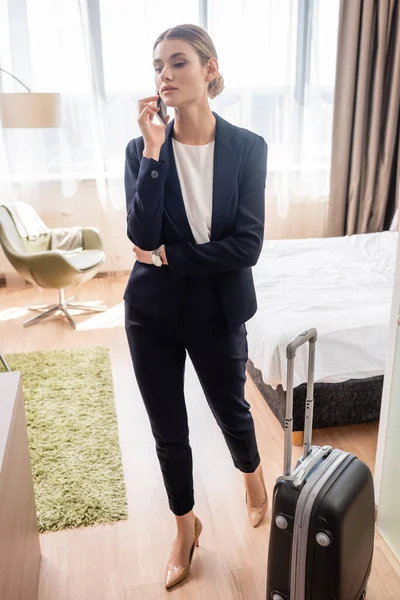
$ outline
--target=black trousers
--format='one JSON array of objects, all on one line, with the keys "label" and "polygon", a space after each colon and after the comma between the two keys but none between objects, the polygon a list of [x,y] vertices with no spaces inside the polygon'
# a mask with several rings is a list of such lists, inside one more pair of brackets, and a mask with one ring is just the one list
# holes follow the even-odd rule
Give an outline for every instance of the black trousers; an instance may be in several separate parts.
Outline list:
[{"label": "black trousers", "polygon": [[140,391],[148,414],[171,510],[175,515],[183,515],[193,509],[194,501],[192,463],[187,414],[184,395],[184,375],[186,352],[190,356],[212,412],[225,438],[235,466],[242,472],[254,472],[260,462],[255,435],[254,425],[249,403],[244,399],[245,370],[248,353],[245,324],[232,333],[227,330],[210,278],[188,278],[186,294],[176,325],[170,331],[167,323],[159,326],[151,319],[125,302],[125,327],[134,369]]}]

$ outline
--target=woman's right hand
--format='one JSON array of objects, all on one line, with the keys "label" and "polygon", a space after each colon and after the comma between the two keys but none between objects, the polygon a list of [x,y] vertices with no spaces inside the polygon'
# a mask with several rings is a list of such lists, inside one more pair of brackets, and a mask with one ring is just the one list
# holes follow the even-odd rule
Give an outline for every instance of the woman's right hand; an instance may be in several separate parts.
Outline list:
[{"label": "woman's right hand", "polygon": [[153,120],[159,109],[156,105],[156,102],[159,96],[154,96],[142,99],[138,102],[139,112],[138,122],[142,135],[143,135],[145,148],[153,150],[159,150],[165,141],[165,136],[166,126],[162,124],[160,120],[158,119],[159,124],[155,124]]}]

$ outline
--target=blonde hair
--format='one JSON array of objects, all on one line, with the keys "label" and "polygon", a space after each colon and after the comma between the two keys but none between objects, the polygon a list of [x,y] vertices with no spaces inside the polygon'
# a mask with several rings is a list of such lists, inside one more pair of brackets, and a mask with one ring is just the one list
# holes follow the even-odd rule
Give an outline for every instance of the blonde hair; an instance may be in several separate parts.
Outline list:
[{"label": "blonde hair", "polygon": [[[158,44],[165,39],[180,39],[189,42],[197,53],[203,65],[207,63],[210,58],[214,58],[218,60],[217,52],[209,34],[199,26],[190,24],[185,24],[176,26],[165,31],[158,37],[154,45],[153,52]],[[216,77],[208,84],[208,95],[212,100],[224,90],[224,79],[219,72]]]}]

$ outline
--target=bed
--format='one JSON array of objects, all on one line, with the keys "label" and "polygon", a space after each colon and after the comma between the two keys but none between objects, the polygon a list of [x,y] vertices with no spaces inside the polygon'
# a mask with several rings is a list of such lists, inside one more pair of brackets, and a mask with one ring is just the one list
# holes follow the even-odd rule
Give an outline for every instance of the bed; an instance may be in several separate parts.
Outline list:
[{"label": "bed", "polygon": [[[379,419],[391,307],[398,236],[397,232],[386,231],[379,233],[348,236],[335,238],[265,241],[259,261],[253,270],[258,302],[258,312],[247,324],[249,353],[248,372],[281,424],[284,420],[286,381],[286,347],[289,341],[302,331],[310,327],[316,327],[319,335],[317,343],[314,399],[314,428],[319,428],[375,421]],[[308,346],[302,346],[296,356],[294,379],[294,443],[301,444],[304,422],[304,405],[307,371]]]}]

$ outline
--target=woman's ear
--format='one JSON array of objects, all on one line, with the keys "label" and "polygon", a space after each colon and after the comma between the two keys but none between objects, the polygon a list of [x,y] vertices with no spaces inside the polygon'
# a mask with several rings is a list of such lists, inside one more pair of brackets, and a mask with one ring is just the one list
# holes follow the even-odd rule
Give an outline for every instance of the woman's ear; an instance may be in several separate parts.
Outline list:
[{"label": "woman's ear", "polygon": [[217,59],[213,58],[210,58],[207,67],[206,81],[209,83],[218,75],[218,71],[219,71],[218,67],[218,63]]}]

